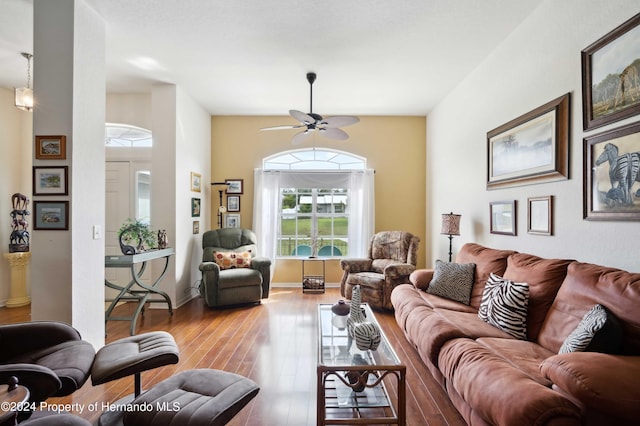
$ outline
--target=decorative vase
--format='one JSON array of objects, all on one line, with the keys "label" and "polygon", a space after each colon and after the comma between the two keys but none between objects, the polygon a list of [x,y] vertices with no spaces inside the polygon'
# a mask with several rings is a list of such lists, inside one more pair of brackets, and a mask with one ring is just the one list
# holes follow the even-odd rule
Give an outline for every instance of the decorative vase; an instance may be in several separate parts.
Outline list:
[{"label": "decorative vase", "polygon": [[332,311],[335,315],[344,316],[348,315],[350,311],[350,306],[345,302],[347,301],[340,299],[337,303],[333,305],[331,309]]},{"label": "decorative vase", "polygon": [[361,350],[376,350],[381,340],[381,333],[379,327],[375,323],[366,321],[366,317],[361,307],[361,290],[359,285],[353,287],[349,318],[347,320],[347,326],[349,335],[356,341],[356,346]]}]

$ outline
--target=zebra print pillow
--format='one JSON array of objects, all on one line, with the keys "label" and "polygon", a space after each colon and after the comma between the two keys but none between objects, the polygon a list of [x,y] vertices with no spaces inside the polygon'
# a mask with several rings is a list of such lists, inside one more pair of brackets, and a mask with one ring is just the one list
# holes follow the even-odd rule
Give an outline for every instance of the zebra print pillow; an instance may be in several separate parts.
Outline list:
[{"label": "zebra print pillow", "polygon": [[618,353],[621,347],[623,336],[621,327],[617,319],[602,305],[597,304],[586,313],[576,328],[564,341],[559,351],[559,354],[581,351],[587,351],[609,353]]},{"label": "zebra print pillow", "polygon": [[491,273],[484,289],[478,313],[479,318],[516,338],[526,341],[526,324],[529,294],[529,285],[526,283],[517,283],[501,277],[495,274]]},{"label": "zebra print pillow", "polygon": [[464,264],[453,263],[436,260],[436,265],[433,277],[426,291],[428,293],[463,303],[469,306],[472,286],[474,281],[475,267],[474,263]]}]

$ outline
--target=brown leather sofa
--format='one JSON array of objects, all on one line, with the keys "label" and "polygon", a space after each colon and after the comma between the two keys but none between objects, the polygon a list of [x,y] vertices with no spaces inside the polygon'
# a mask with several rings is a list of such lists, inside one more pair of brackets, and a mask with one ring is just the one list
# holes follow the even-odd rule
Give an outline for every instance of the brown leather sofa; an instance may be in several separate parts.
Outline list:
[{"label": "brown leather sofa", "polygon": [[[561,259],[547,259],[514,251],[493,249],[470,243],[463,246],[456,259],[457,263],[474,263],[476,267],[469,306],[427,292],[434,270],[416,270],[410,277],[411,283],[397,286],[391,294],[396,320],[435,378],[439,381],[467,423],[471,425],[523,425],[638,424],[640,415],[640,275],[602,266]],[[529,301],[527,313],[527,340],[519,340],[478,318],[478,311],[487,279],[492,272],[515,282],[527,282],[529,286]],[[594,352],[576,352],[557,354],[563,343],[595,304],[603,304],[621,325],[623,340],[619,355]]]}]

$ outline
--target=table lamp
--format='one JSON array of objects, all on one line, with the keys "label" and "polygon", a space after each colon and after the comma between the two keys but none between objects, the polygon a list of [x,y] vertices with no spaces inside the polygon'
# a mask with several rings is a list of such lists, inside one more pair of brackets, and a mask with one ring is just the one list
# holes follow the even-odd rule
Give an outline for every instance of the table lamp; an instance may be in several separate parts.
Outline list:
[{"label": "table lamp", "polygon": [[460,221],[461,215],[457,214],[453,214],[452,212],[448,214],[442,214],[442,221],[441,234],[448,235],[449,241],[449,262],[453,261],[452,260],[452,240],[454,235],[460,235]]}]

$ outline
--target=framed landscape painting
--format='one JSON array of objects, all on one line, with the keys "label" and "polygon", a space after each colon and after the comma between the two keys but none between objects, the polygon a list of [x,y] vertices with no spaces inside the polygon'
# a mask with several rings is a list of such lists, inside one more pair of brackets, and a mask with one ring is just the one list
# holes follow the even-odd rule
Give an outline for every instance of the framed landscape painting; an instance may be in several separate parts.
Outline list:
[{"label": "framed landscape painting", "polygon": [[566,94],[535,109],[487,133],[487,189],[497,189],[506,187],[558,180],[568,178],[569,158],[568,152],[569,140],[569,107],[570,95]]},{"label": "framed landscape painting", "polygon": [[499,201],[490,203],[490,233],[495,234],[510,235],[515,236],[517,235],[516,208],[516,200],[511,201]]},{"label": "framed landscape painting", "polygon": [[35,166],[33,169],[33,177],[32,181],[33,185],[33,195],[68,195],[68,185],[67,181],[68,171],[68,166],[51,167],[47,166]]},{"label": "framed landscape painting", "polygon": [[640,113],[640,12],[592,44],[582,51],[583,128],[587,131]]},{"label": "framed landscape painting", "polygon": [[69,201],[34,201],[34,229],[39,230],[68,230],[68,221],[69,220],[68,211]]},{"label": "framed landscape painting", "polygon": [[584,173],[583,217],[588,220],[640,220],[640,123],[634,123],[615,129],[585,138],[584,143],[583,167]]}]

